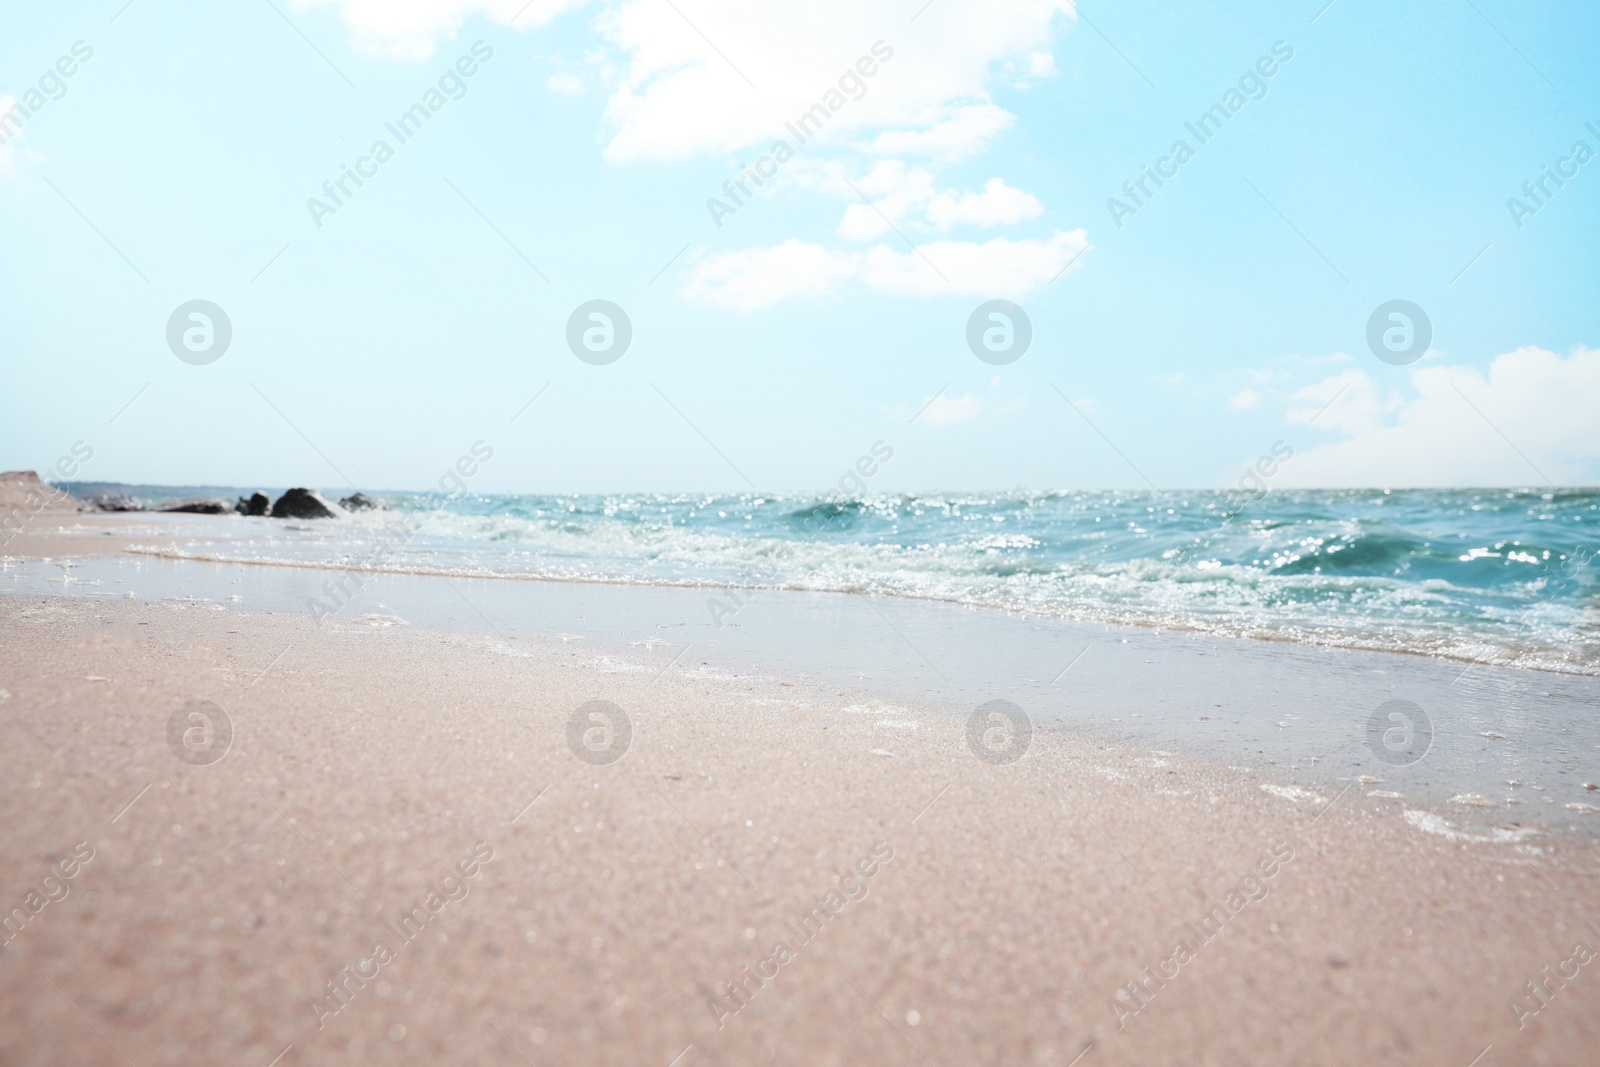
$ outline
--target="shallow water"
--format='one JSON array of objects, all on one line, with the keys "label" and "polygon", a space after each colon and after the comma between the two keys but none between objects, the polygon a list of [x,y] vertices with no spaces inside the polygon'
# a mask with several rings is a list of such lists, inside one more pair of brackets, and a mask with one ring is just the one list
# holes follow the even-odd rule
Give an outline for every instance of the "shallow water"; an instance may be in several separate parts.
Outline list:
[{"label": "shallow water", "polygon": [[[1274,639],[1326,646],[1426,653],[1485,663],[1600,675],[1600,571],[1589,560],[1600,544],[1600,492],[1587,490],[1284,490],[1253,499],[1224,492],[1029,492],[883,495],[853,498],[792,494],[566,496],[374,494],[389,509],[334,522],[296,523],[230,518],[180,527],[156,524],[142,551],[220,561],[384,569],[391,572],[885,594],[991,607],[1061,618]],[[192,491],[132,487],[149,501]]]},{"label": "shallow water", "polygon": [[[757,592],[740,598],[732,613],[713,622],[707,601],[731,599],[727,590],[385,574],[369,577],[322,625],[373,633],[407,625],[487,642],[510,657],[542,648],[595,671],[597,697],[606,695],[605,677],[757,677],[806,684],[810,701],[752,704],[747,714],[870,723],[878,755],[896,756],[906,731],[933,731],[958,738],[961,724],[992,699],[1011,701],[1041,730],[1067,729],[1145,748],[1151,761],[1202,756],[1221,774],[1243,776],[1296,805],[1348,791],[1433,821],[1417,830],[1482,840],[1528,831],[1600,834],[1600,753],[1600,678],[1475,665],[1427,657],[1084,622],[912,599],[830,593]],[[0,563],[0,593],[136,600],[214,618],[217,637],[246,624],[240,612],[305,613],[307,600],[327,596],[328,572],[316,567],[274,567],[137,556]],[[1390,713],[1398,709],[1409,719],[1397,738]],[[1114,768],[1090,766],[1085,772],[1116,778]]]}]

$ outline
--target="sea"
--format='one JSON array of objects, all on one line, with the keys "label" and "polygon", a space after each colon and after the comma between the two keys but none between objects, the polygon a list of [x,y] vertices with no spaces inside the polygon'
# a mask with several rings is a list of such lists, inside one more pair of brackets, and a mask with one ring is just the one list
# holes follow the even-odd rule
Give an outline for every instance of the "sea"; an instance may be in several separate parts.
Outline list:
[{"label": "sea", "polygon": [[[135,524],[137,554],[250,565],[366,570],[407,574],[728,589],[730,598],[706,597],[712,620],[750,590],[804,590],[937,601],[1026,615],[1356,649],[1417,653],[1479,663],[1586,675],[1600,675],[1600,490],[1274,490],[1254,500],[1208,491],[1036,491],[903,493],[854,497],[798,493],[552,495],[371,492],[383,508],[319,522],[229,516],[191,525]],[[138,496],[149,506],[197,493],[193,487],[71,485],[80,496],[109,489]]]}]

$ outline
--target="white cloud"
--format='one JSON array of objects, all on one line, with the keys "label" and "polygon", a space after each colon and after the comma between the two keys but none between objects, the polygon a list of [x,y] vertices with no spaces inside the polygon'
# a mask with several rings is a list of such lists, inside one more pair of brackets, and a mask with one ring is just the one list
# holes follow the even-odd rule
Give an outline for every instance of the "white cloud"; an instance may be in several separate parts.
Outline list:
[{"label": "white cloud", "polygon": [[982,194],[965,191],[958,195],[952,190],[942,190],[926,208],[927,218],[935,229],[945,231],[960,223],[989,227],[1010,225],[1040,216],[1043,212],[1042,205],[1033,195],[1009,186],[1000,177],[989,179]]},{"label": "white cloud", "polygon": [[[946,232],[961,224],[991,227],[1011,225],[1041,216],[1044,208],[1032,194],[1011,187],[1001,178],[990,178],[982,192],[937,189],[935,175],[923,168],[908,168],[902,161],[894,160],[878,163],[866,176],[851,181],[846,179],[841,168],[829,166],[819,185],[843,199],[850,200],[839,227],[840,235],[856,240],[871,240],[888,234],[896,226],[926,232]],[[873,199],[870,205],[860,202],[861,194]]]},{"label": "white cloud", "polygon": [[1358,368],[1325,379],[1294,394],[1290,399],[1306,405],[1286,411],[1286,421],[1291,424],[1302,423],[1313,424],[1323,429],[1337,430],[1355,436],[1374,432],[1384,426],[1384,415],[1397,411],[1402,402],[1398,394],[1392,393],[1387,400],[1381,397],[1376,386],[1364,369]]},{"label": "white cloud", "polygon": [[[1541,486],[1549,478],[1559,484],[1590,484],[1600,477],[1600,434],[1595,433],[1595,409],[1600,396],[1600,350],[1578,348],[1567,358],[1531,345],[1494,358],[1486,375],[1474,368],[1436,364],[1410,370],[1406,389],[1383,390],[1363,368],[1328,378],[1296,395],[1306,406],[1289,411],[1288,421],[1339,430],[1347,439],[1306,449],[1298,447],[1295,457],[1281,468],[1280,484],[1328,486]],[[1337,398],[1319,418],[1316,411],[1337,394]]]},{"label": "white cloud", "polygon": [[[927,143],[948,154],[968,150],[1010,119],[988,100],[988,84],[998,64],[1049,49],[1057,13],[1074,14],[1070,0],[995,0],[981,5],[935,4],[912,25],[886,18],[878,7],[849,0],[754,4],[744,0],[686,0],[675,7],[660,0],[627,0],[603,15],[599,25],[613,46],[626,55],[625,71],[605,115],[614,133],[604,152],[612,160],[681,159],[701,154],[732,152],[781,137],[792,140],[784,126],[824,99],[829,90],[843,89],[845,97],[818,138],[831,143],[871,130],[929,134],[943,126],[938,140]],[[864,80],[853,69],[877,44],[893,55]],[[884,151],[907,151],[907,141]]]},{"label": "white cloud", "polygon": [[779,245],[714,255],[698,264],[683,290],[690,298],[702,303],[750,310],[792,298],[822,296],[834,289],[859,264],[860,252],[853,257],[793,238]]},{"label": "white cloud", "polygon": [[952,425],[974,421],[983,409],[982,401],[974,394],[960,394],[956,395],[940,394],[926,404],[921,417],[931,425]]},{"label": "white cloud", "polygon": [[[614,134],[605,152],[611,160],[675,159],[748,147],[784,135],[783,124],[814,105],[880,39],[895,55],[868,80],[866,96],[848,103],[832,118],[826,140],[857,132],[883,132],[875,152],[957,159],[976,150],[1014,118],[988,100],[988,82],[1015,68],[1043,77],[1055,71],[1051,47],[1056,16],[1076,17],[1072,0],[993,0],[981,5],[942,3],[931,6],[912,25],[856,0],[816,0],[758,3],[741,0],[624,0],[600,11],[596,24],[622,60],[623,71],[606,116]],[[290,0],[295,10],[336,5],[355,48],[366,53],[410,60],[430,58],[475,15],[524,31],[541,27],[564,11],[585,6],[586,0]]]},{"label": "white cloud", "polygon": [[1254,390],[1246,389],[1232,396],[1229,401],[1229,408],[1236,411],[1253,409],[1259,405],[1261,398]]},{"label": "white cloud", "polygon": [[921,252],[880,244],[866,250],[840,251],[792,239],[777,245],[711,255],[696,265],[683,293],[700,303],[749,311],[799,297],[817,297],[833,293],[850,283],[861,289],[893,294],[918,296],[955,294],[1020,297],[1048,283],[1089,245],[1084,229],[1055,233],[1049,240],[1012,240],[996,238],[984,243],[954,241],[932,242],[919,246]]},{"label": "white cloud", "polygon": [[1007,129],[1016,120],[1013,114],[992,103],[984,102],[940,110],[936,117],[926,119],[920,128],[886,130],[864,146],[867,153],[883,156],[925,156],[941,161],[955,161],[980,151],[990,139]]},{"label": "white cloud", "polygon": [[557,72],[550,75],[547,81],[548,88],[554,92],[563,95],[573,96],[581,94],[584,89],[583,81],[577,76],[564,72]]},{"label": "white cloud", "polygon": [[[614,0],[593,18],[604,45],[589,58],[610,94],[604,115],[608,135],[602,155],[612,162],[668,161],[720,154],[738,156],[782,138],[803,155],[787,167],[779,185],[807,185],[850,200],[839,231],[860,241],[888,240],[889,229],[877,212],[812,177],[813,172],[842,171],[838,153],[892,154],[943,162],[971,155],[1012,124],[1014,115],[992,102],[990,87],[1023,71],[1045,77],[1055,70],[1051,50],[1060,18],[1076,19],[1073,0],[992,0],[985,4],[942,3],[929,7],[913,24],[855,0],[674,0]],[[684,291],[702,302],[747,309],[854,286],[884,293],[1022,295],[1053,279],[1088,243],[1081,229],[1043,239],[934,242],[912,252],[887,244],[845,252],[796,241],[711,256],[700,263]],[[422,58],[478,15],[520,29],[537,28],[582,0],[295,0],[296,7],[336,3],[359,49],[399,58]],[[961,226],[1000,227],[1040,218],[1044,208],[1035,196],[992,176],[981,190],[939,188],[931,171],[886,158],[875,169],[887,188],[872,195],[879,211],[918,234],[945,234]],[[579,92],[580,78],[557,72],[547,82],[555,92]],[[789,127],[813,113],[822,119],[803,134]]]},{"label": "white cloud", "polygon": [[[599,12],[594,23],[620,61],[621,73],[605,114],[612,133],[604,154],[613,161],[670,160],[745,149],[781,137],[794,140],[784,127],[836,90],[844,95],[819,139],[833,143],[862,133],[875,138],[861,147],[872,154],[953,160],[973,154],[1014,121],[1013,115],[990,100],[989,83],[1009,70],[1024,69],[1039,77],[1055,73],[1051,50],[1057,17],[1076,18],[1073,0],[994,0],[982,5],[941,3],[907,25],[855,0],[815,0],[754,4],[741,0],[624,0]],[[474,15],[521,30],[536,29],[587,0],[291,0],[295,9],[337,5],[355,48],[366,53],[411,60],[429,58]],[[874,75],[861,76],[855,65],[865,56]]]},{"label": "white cloud", "polygon": [[525,30],[540,27],[564,10],[584,5],[584,0],[414,0],[292,0],[296,9],[337,3],[343,20],[351,31],[353,44],[359,51],[401,59],[425,59],[434,56],[438,40],[453,38],[467,18],[480,12],[495,22]]}]

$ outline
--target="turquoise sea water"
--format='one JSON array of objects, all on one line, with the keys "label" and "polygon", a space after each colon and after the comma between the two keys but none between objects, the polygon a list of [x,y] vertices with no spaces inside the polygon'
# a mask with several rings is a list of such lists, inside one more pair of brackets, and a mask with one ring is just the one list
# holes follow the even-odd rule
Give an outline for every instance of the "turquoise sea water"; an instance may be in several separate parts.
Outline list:
[{"label": "turquoise sea water", "polygon": [[[464,575],[814,590],[922,598],[1079,619],[1314,643],[1447,655],[1466,660],[1600,674],[1600,569],[1589,559],[1600,546],[1600,490],[1276,490],[1254,501],[1219,492],[1032,492],[899,494],[851,498],[795,494],[551,496],[373,493],[388,510],[319,523],[233,518],[212,521],[217,534],[145,543],[145,550],[180,556]],[[183,493],[134,487],[149,500]]]}]

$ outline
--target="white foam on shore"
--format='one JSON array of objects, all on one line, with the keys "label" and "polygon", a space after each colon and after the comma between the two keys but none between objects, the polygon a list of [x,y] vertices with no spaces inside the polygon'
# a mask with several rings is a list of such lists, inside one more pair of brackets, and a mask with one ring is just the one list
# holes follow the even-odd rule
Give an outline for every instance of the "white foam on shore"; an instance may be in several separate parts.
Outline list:
[{"label": "white foam on shore", "polygon": [[903,720],[885,719],[877,721],[876,726],[881,729],[900,731],[913,731],[919,728],[919,722],[915,720]]},{"label": "white foam on shore", "polygon": [[610,674],[641,673],[647,672],[650,668],[640,665],[614,659],[609,656],[602,655],[591,662],[591,667],[601,673]]},{"label": "white foam on shore", "polygon": [[911,709],[874,699],[861,704],[851,704],[840,709],[842,713],[851,714],[872,714],[877,715],[908,716],[914,714]]},{"label": "white foam on shore", "polygon": [[353,624],[381,628],[402,625],[406,625],[405,620],[396,615],[379,613],[364,613],[351,620]]},{"label": "white foam on shore", "polygon": [[1430,812],[1408,809],[1403,814],[1406,821],[1419,830],[1447,838],[1453,841],[1471,843],[1515,843],[1540,834],[1539,830],[1531,828],[1492,828],[1486,833],[1475,833],[1459,830],[1450,822]]},{"label": "white foam on shore", "polygon": [[1259,788],[1269,793],[1293,801],[1310,800],[1320,802],[1325,802],[1325,798],[1314,792],[1294,786],[1283,786],[1270,783],[1261,783]]}]

